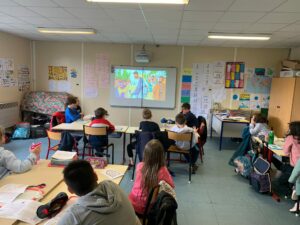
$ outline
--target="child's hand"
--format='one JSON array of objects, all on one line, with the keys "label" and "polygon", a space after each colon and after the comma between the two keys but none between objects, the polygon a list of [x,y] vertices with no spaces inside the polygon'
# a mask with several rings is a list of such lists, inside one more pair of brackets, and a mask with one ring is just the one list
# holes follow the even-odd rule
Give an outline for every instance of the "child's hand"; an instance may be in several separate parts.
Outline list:
[{"label": "child's hand", "polygon": [[251,124],[255,124],[254,115],[251,119]]},{"label": "child's hand", "polygon": [[198,127],[197,129],[194,125],[193,130],[194,128],[194,133],[198,133]]},{"label": "child's hand", "polygon": [[31,152],[37,156],[39,156],[41,151],[41,145],[39,145],[33,148],[30,148],[30,152]]}]

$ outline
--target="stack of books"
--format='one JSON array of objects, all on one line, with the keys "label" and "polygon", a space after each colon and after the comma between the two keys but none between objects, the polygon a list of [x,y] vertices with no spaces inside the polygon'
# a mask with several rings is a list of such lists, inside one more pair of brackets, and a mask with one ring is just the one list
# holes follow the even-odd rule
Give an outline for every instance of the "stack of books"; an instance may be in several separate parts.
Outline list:
[{"label": "stack of books", "polygon": [[73,161],[77,159],[77,153],[75,152],[64,151],[60,151],[58,150],[52,155],[51,160],[51,165],[64,166],[68,165],[71,161]]}]

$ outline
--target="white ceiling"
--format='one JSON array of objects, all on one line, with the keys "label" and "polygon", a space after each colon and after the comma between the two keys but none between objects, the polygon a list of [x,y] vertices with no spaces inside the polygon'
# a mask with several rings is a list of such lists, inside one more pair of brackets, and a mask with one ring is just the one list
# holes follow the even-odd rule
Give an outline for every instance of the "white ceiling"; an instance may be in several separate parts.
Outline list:
[{"label": "white ceiling", "polygon": [[[155,5],[92,3],[88,3],[84,0],[0,0],[0,30],[11,33],[34,40],[84,41],[119,43],[163,44],[172,45],[190,45],[248,47],[300,47],[300,0],[191,0],[187,6],[177,5]],[[253,33],[272,33],[272,39],[264,42],[248,41],[237,41],[211,40],[207,38],[208,32]],[[96,30],[98,34],[91,36],[49,35],[37,33],[37,27],[91,28]]]}]

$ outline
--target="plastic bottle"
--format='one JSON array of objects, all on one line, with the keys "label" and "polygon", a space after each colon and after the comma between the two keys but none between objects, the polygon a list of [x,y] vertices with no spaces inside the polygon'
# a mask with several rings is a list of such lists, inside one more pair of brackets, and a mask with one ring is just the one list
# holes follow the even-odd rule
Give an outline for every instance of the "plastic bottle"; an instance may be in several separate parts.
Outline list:
[{"label": "plastic bottle", "polygon": [[269,133],[269,137],[268,144],[274,144],[274,132],[272,128],[271,131]]}]

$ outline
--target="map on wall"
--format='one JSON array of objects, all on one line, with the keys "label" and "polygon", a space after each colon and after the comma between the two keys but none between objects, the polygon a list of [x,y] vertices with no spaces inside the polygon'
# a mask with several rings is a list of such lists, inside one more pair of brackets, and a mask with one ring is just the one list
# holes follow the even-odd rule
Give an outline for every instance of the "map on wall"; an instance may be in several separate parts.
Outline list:
[{"label": "map on wall", "polygon": [[256,93],[265,94],[269,94],[271,86],[272,78],[267,76],[259,76],[253,75],[253,76],[248,78],[247,81],[245,92]]},{"label": "map on wall", "polygon": [[48,66],[48,76],[49,80],[67,80],[68,77],[67,72],[67,67],[65,66]]}]

